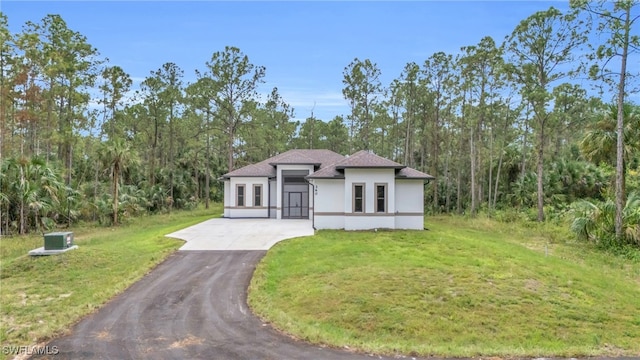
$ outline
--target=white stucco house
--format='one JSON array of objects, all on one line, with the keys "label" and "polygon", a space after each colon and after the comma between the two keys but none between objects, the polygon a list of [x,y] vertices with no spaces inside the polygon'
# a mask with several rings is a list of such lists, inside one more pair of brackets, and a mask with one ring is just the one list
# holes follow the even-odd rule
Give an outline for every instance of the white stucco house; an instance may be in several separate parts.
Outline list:
[{"label": "white stucco house", "polygon": [[366,151],[360,151],[346,157],[329,150],[291,150],[260,162],[240,168],[223,175],[224,187],[224,217],[241,218],[312,219],[315,229],[335,229],[358,230],[379,228],[400,229],[423,229],[424,215],[424,183],[435,178],[429,175]]}]

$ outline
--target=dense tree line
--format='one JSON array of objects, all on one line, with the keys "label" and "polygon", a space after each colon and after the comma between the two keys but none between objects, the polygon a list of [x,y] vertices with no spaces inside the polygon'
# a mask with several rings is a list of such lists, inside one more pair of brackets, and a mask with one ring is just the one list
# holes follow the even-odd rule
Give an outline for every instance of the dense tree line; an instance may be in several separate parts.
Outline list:
[{"label": "dense tree line", "polygon": [[594,213],[587,211],[586,200],[595,208],[614,203],[612,228],[606,228],[616,241],[640,242],[638,212],[640,149],[640,108],[626,101],[638,69],[627,65],[640,44],[633,27],[639,10],[636,2],[575,2],[566,14],[552,7],[524,19],[501,43],[487,36],[453,54],[436,52],[421,63],[407,63],[390,84],[381,83],[381,71],[373,60],[356,58],[343,69],[343,93],[351,112],[328,120],[312,116],[301,122],[293,121],[293,110],[274,87],[265,100],[257,94],[268,70],[252,63],[240,49],[231,46],[215,52],[196,73],[196,82],[185,84],[183,70],[171,61],[151,72],[134,92],[131,78],[122,67],[110,65],[82,34],[68,28],[61,16],[49,15],[37,23],[27,22],[20,33],[9,32],[7,16],[0,16],[1,47],[0,152],[0,232],[19,233],[83,220],[115,224],[124,216],[188,208],[222,199],[221,184],[216,180],[222,173],[293,148],[326,148],[344,154],[365,149],[434,175],[438,179],[427,187],[425,203],[429,212],[486,213],[506,219],[524,217],[539,221],[570,211],[583,222],[574,223],[576,232],[593,240]]}]

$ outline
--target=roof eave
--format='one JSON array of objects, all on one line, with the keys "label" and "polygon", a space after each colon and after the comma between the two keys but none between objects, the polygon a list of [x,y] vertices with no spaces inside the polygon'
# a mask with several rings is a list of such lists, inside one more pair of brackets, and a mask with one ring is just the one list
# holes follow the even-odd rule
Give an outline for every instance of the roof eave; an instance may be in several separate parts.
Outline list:
[{"label": "roof eave", "polygon": [[258,178],[263,177],[270,178],[274,178],[274,176],[270,175],[224,175],[219,178],[220,179],[229,179],[233,177],[253,177]]},{"label": "roof eave", "polygon": [[364,169],[368,168],[379,169],[394,169],[398,170],[406,168],[407,167],[403,165],[375,166],[362,166],[342,165],[338,165],[340,166],[336,166],[336,170],[342,170],[350,168],[357,168]]},{"label": "roof eave", "polygon": [[315,162],[273,162],[268,164],[272,166],[283,165],[312,165],[317,167],[321,166],[321,163]]},{"label": "roof eave", "polygon": [[436,177],[422,176],[410,176],[412,177],[406,176],[398,176],[394,177],[397,179],[420,180],[434,180],[435,178]]},{"label": "roof eave", "polygon": [[304,178],[307,179],[312,180],[317,179],[345,179],[345,177],[343,176],[308,176]]}]

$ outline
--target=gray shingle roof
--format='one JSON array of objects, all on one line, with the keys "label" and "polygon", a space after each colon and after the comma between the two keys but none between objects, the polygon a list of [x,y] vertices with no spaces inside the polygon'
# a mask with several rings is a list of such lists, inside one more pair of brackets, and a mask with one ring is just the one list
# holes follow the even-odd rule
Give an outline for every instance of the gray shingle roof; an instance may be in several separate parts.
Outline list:
[{"label": "gray shingle roof", "polygon": [[397,172],[396,174],[396,178],[419,179],[432,180],[436,178],[426,173],[425,173],[412,168],[406,167]]},{"label": "gray shingle roof", "polygon": [[346,157],[329,150],[322,149],[295,149],[280,154],[255,164],[248,165],[223,175],[222,178],[239,177],[270,177],[272,178],[276,176],[276,165],[281,164],[314,165],[317,170],[306,178],[344,178],[344,169],[349,168],[390,168],[396,170],[396,178],[417,179],[423,179],[430,180],[435,178],[431,175],[427,174],[374,154],[367,151],[359,151],[350,156]]},{"label": "gray shingle roof", "polygon": [[322,169],[324,167],[344,159],[344,156],[329,150],[323,149],[293,149],[285,152],[255,164],[248,165],[244,167],[234,170],[222,176],[222,178],[239,177],[276,177],[276,165],[281,164],[298,164],[313,165],[318,168]]},{"label": "gray shingle roof", "polygon": [[349,168],[387,168],[396,169],[396,178],[417,179],[421,179],[430,180],[435,178],[430,175],[408,167],[393,161],[363,150],[356,153],[340,161],[319,170],[308,176],[309,179],[330,178],[344,178],[344,169]]},{"label": "gray shingle roof", "polygon": [[365,150],[361,150],[335,164],[337,170],[348,168],[393,168],[400,169],[406,167],[403,165],[388,159],[379,156]]}]

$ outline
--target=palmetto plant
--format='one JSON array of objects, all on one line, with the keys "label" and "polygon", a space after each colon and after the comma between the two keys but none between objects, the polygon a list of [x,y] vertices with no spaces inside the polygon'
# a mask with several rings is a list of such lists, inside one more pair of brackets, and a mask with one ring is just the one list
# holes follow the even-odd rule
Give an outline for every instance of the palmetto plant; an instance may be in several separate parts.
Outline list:
[{"label": "palmetto plant", "polygon": [[44,228],[46,223],[52,223],[50,219],[57,218],[64,212],[64,205],[65,195],[69,190],[64,184],[60,175],[52,165],[46,163],[43,159],[23,157],[19,158],[7,158],[0,165],[0,206],[3,210],[0,214],[0,221],[4,221],[4,232],[10,232],[9,225],[13,224],[12,228],[20,234],[24,234],[31,230]]},{"label": "palmetto plant", "polygon": [[[617,243],[615,239],[615,205],[614,201],[609,199],[601,202],[591,202],[586,200],[582,200],[572,204],[571,214],[573,218],[571,229],[580,239],[587,240],[606,247],[617,245],[623,245]],[[640,193],[634,192],[628,196],[623,213],[623,222],[624,236],[622,240],[624,243],[633,245],[640,246]]]}]

